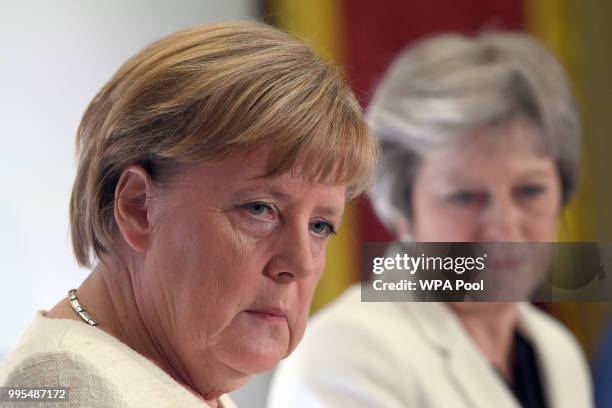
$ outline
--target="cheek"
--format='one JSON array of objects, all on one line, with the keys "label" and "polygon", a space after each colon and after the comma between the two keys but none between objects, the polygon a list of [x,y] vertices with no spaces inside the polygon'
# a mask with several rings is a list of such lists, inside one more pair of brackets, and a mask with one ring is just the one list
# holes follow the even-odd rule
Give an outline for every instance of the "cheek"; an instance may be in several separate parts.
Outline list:
[{"label": "cheek", "polygon": [[562,211],[559,191],[552,189],[553,191],[541,200],[535,204],[533,210],[529,211],[525,211],[524,223],[523,224],[527,241],[538,242],[554,242],[557,237],[557,226],[563,222]]},{"label": "cheek", "polygon": [[297,346],[303,337],[307,324],[311,304],[317,284],[321,275],[319,273],[318,275],[304,280],[297,284],[295,298],[295,318],[290,327],[291,333],[291,340],[289,346],[288,354],[290,354]]},{"label": "cheek", "polygon": [[175,327],[183,325],[181,333],[190,333],[189,337],[213,336],[222,330],[229,322],[242,302],[249,301],[244,296],[247,289],[252,283],[252,275],[246,268],[250,265],[252,249],[248,243],[236,236],[223,221],[213,216],[191,214],[184,217],[177,217],[165,223],[157,233],[158,238],[152,248],[154,259],[150,264],[158,269],[158,273],[164,295],[158,298],[167,315],[176,320],[173,322]]},{"label": "cheek", "polygon": [[241,372],[258,372],[271,367],[271,362],[276,363],[284,350],[276,351],[274,345],[286,337],[282,330],[272,326],[257,331],[254,321],[243,313],[256,297],[263,278],[261,260],[254,241],[244,239],[224,223],[209,217],[203,223],[193,219],[189,225],[174,225],[172,233],[168,234],[166,240],[171,249],[166,252],[164,263],[176,271],[173,296],[175,300],[168,314],[174,320],[170,332],[174,348],[193,376],[202,376],[225,365],[233,366]]},{"label": "cheek", "polygon": [[475,222],[464,215],[459,217],[456,212],[449,210],[448,206],[443,205],[436,199],[425,197],[415,199],[414,208],[413,235],[416,242],[461,242],[474,240],[474,228]]},{"label": "cheek", "polygon": [[315,256],[315,273],[308,277],[297,282],[295,286],[295,290],[292,294],[292,303],[295,317],[290,326],[291,334],[290,342],[287,355],[291,354],[298,345],[302,338],[306,329],[312,302],[316,288],[324,273],[326,264],[326,256],[329,240],[319,248],[319,250]]},{"label": "cheek", "polygon": [[556,213],[546,213],[539,217],[535,217],[524,223],[526,234],[526,241],[533,242],[555,242],[557,235],[557,226],[559,219]]}]

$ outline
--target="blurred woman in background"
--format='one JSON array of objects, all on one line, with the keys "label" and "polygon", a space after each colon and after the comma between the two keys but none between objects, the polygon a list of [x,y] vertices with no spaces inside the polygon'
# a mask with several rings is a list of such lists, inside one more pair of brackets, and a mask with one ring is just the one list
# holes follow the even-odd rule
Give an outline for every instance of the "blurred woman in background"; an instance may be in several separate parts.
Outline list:
[{"label": "blurred woman in background", "polygon": [[[424,40],[401,54],[384,77],[368,109],[368,123],[381,140],[383,149],[383,169],[370,194],[376,214],[399,240],[423,242],[554,242],[557,222],[577,186],[580,149],[580,128],[575,103],[564,71],[550,52],[528,35],[514,33],[487,33],[472,39],[457,35],[443,35]],[[550,317],[528,304],[507,302],[489,303],[361,303],[359,285],[353,287],[314,319],[299,350],[282,364],[275,378],[269,398],[269,407],[497,407],[591,407],[592,401],[589,373],[582,352],[570,333]],[[497,265],[510,275],[515,265]]]}]

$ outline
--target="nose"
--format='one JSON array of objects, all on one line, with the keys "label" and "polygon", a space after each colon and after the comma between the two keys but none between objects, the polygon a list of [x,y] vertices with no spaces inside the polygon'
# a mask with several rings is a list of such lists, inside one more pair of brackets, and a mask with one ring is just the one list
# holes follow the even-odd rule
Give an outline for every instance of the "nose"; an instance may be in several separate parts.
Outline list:
[{"label": "nose", "polygon": [[488,205],[483,216],[480,241],[489,242],[521,242],[525,240],[522,233],[521,220],[521,211],[519,205],[515,203],[511,195],[500,195],[491,199]]},{"label": "nose", "polygon": [[316,273],[318,263],[316,258],[317,254],[311,243],[311,239],[308,225],[289,225],[287,224],[283,226],[283,232],[277,236],[272,250],[273,254],[267,266],[266,271],[268,276],[280,283],[288,283],[304,279],[309,277]]}]

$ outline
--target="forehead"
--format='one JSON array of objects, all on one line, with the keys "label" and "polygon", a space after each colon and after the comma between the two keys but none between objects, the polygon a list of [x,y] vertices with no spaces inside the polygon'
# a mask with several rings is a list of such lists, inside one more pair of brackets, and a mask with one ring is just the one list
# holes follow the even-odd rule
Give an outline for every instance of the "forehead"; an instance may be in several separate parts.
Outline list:
[{"label": "forehead", "polygon": [[201,172],[211,176],[217,176],[228,180],[232,179],[237,181],[248,182],[251,184],[277,184],[281,185],[298,184],[302,184],[306,187],[345,187],[345,184],[338,184],[334,183],[330,180],[316,181],[311,180],[303,175],[309,173],[304,171],[310,164],[305,162],[304,157],[298,157],[293,166],[284,172],[272,175],[268,175],[270,171],[270,164],[277,160],[276,154],[269,146],[264,146],[247,152],[235,154],[213,163],[207,164],[201,166]]},{"label": "forehead", "polygon": [[272,158],[270,149],[260,148],[250,152],[232,155],[218,161],[192,167],[187,170],[183,178],[183,185],[198,188],[192,188],[193,191],[207,192],[208,195],[212,190],[217,198],[222,198],[240,192],[245,194],[252,193],[275,193],[269,194],[288,199],[315,199],[328,202],[332,205],[343,207],[346,190],[346,185],[327,182],[317,182],[308,180],[301,176],[300,166],[307,165],[298,159],[295,166],[284,173],[271,176],[267,176],[269,168],[268,164]]},{"label": "forehead", "polygon": [[497,126],[483,127],[458,137],[456,142],[433,150],[423,156],[422,171],[432,175],[446,176],[454,178],[475,177],[495,177],[501,174],[512,174],[519,175],[536,172],[547,171],[554,168],[554,161],[552,157],[545,153],[538,128],[524,121],[515,121]]}]

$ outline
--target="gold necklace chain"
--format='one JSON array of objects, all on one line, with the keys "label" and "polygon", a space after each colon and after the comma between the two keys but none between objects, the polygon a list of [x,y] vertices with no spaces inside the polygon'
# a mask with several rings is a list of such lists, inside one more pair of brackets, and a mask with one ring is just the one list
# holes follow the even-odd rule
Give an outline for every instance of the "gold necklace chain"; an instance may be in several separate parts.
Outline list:
[{"label": "gold necklace chain", "polygon": [[68,295],[67,297],[70,304],[75,313],[81,317],[85,322],[91,326],[95,326],[99,323],[91,317],[86,311],[86,310],[82,308],[77,298],[76,289],[72,289],[68,291]]}]

